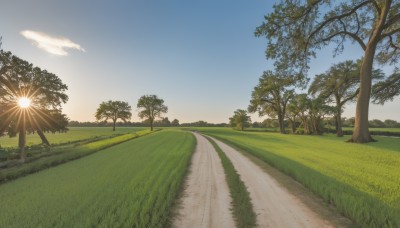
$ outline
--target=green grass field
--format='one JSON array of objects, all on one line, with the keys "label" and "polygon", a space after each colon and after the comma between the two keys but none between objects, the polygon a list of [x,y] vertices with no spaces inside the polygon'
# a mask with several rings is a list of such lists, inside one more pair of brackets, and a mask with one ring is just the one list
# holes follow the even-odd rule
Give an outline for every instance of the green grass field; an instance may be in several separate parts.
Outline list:
[{"label": "green grass field", "polygon": [[[373,131],[388,132],[400,132],[400,128],[370,128],[368,129],[372,132]],[[355,128],[349,127],[343,127],[343,130],[352,130]]]},{"label": "green grass field", "polygon": [[362,226],[379,227],[400,227],[400,139],[375,136],[378,142],[366,144],[353,144],[344,142],[348,137],[338,138],[331,135],[325,136],[283,135],[275,133],[255,132],[242,132],[220,128],[197,128],[202,132],[220,139],[240,149],[250,153],[274,166],[293,177],[329,202],[335,205],[339,210]]},{"label": "green grass field", "polygon": [[52,168],[0,185],[0,200],[3,209],[0,215],[0,227],[129,227],[165,227],[173,204],[187,167],[188,162],[195,145],[194,137],[189,133],[181,131],[164,130],[150,135],[132,140],[98,152],[92,155]]},{"label": "green grass field", "polygon": [[[110,136],[124,134],[139,131],[147,128],[133,127],[117,127],[116,131],[112,131],[112,127],[70,127],[68,132],[64,133],[47,133],[45,134],[47,138],[51,144],[57,144],[73,142],[98,137]],[[2,136],[4,137],[0,137],[0,147],[6,148],[11,147],[17,147],[18,143],[18,137],[11,138],[7,136]],[[27,146],[29,146],[41,143],[40,137],[36,134],[28,134],[27,137]]]}]

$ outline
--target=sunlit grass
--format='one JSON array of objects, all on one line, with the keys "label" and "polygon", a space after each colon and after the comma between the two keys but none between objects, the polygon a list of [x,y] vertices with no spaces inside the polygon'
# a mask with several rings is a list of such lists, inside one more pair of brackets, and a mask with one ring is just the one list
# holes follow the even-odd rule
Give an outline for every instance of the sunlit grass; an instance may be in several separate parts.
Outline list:
[{"label": "sunlit grass", "polygon": [[267,162],[293,177],[321,196],[327,201],[337,206],[340,211],[355,220],[361,225],[368,226],[400,226],[400,200],[400,139],[374,136],[379,142],[364,144],[354,144],[345,142],[349,137],[338,138],[331,135],[327,136],[282,135],[275,133],[241,132],[225,129],[211,129],[203,128],[201,131],[221,139]]},{"label": "sunlit grass", "polygon": [[165,227],[169,216],[170,210],[182,181],[195,141],[191,133],[164,130],[98,152],[90,156],[27,176],[0,186],[0,199],[3,211],[0,215],[0,227],[142,227]]},{"label": "sunlit grass", "polygon": [[[117,127],[116,131],[112,131],[112,127],[69,127],[69,131],[65,133],[44,133],[51,144],[58,144],[78,141],[87,139],[95,137],[108,136],[123,134],[139,131],[145,129],[141,127]],[[18,137],[11,138],[7,136],[2,136],[4,137],[0,137],[0,146],[4,148],[14,147],[18,147]],[[36,134],[27,134],[27,146],[37,145],[41,143],[40,137]]]}]

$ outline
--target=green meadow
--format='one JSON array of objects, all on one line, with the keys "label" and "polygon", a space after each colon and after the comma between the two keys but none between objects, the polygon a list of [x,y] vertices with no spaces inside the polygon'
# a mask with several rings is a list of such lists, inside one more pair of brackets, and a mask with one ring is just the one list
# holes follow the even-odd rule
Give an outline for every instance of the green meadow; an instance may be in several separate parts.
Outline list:
[{"label": "green meadow", "polygon": [[[146,128],[138,127],[117,127],[116,131],[112,131],[112,127],[69,127],[69,131],[65,133],[44,133],[51,144],[60,144],[73,142],[97,138],[108,137],[140,131]],[[7,148],[14,147],[18,147],[18,137],[12,137],[4,136],[0,138],[0,147]],[[27,146],[37,145],[41,143],[40,137],[36,134],[27,134]]]},{"label": "green meadow", "polygon": [[345,142],[349,137],[338,138],[332,135],[316,136],[294,135],[283,135],[276,133],[237,131],[226,128],[198,128],[197,130],[226,142],[246,153],[250,153],[296,179],[326,201],[334,205],[344,214],[361,226],[376,227],[400,227],[400,139],[396,138],[380,137],[375,136],[378,142],[366,144],[354,144]]},{"label": "green meadow", "polygon": [[182,182],[195,142],[194,137],[189,133],[181,131],[164,130],[120,144],[98,152],[92,155],[6,183],[0,186],[0,199],[3,209],[0,215],[0,227],[133,227],[165,227],[168,223],[169,214]]}]

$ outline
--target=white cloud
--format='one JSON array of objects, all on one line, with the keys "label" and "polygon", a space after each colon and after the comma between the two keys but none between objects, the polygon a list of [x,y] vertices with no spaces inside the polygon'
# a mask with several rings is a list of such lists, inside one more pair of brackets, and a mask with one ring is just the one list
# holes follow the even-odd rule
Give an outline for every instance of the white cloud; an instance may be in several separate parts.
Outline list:
[{"label": "white cloud", "polygon": [[56,37],[40,32],[28,30],[25,30],[20,32],[22,36],[26,37],[25,38],[34,42],[33,44],[42,49],[52,54],[64,56],[68,55],[68,53],[65,49],[74,49],[85,52],[85,51],[80,45],[75,43],[68,39],[63,37]]}]

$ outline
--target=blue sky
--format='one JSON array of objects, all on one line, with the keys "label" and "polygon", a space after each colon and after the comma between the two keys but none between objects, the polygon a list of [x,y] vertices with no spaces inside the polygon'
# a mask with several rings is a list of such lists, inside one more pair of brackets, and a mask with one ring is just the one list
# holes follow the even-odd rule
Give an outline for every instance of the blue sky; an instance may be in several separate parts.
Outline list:
[{"label": "blue sky", "polygon": [[[121,100],[129,102],[132,106],[134,113],[133,121],[139,121],[136,110],[136,104],[139,97],[145,94],[155,94],[164,99],[169,108],[167,116],[171,119],[177,118],[182,122],[190,122],[200,120],[211,122],[228,122],[228,118],[238,108],[246,109],[253,89],[263,71],[272,68],[272,62],[266,60],[264,55],[266,40],[262,38],[255,38],[253,34],[256,27],[262,23],[264,15],[272,10],[272,1],[253,0],[187,1],[180,0],[136,1],[80,1],[24,0],[18,1],[6,0],[1,2],[0,27],[0,34],[3,38],[3,48],[32,63],[58,75],[69,87],[68,94],[70,98],[63,110],[71,120],[93,121],[96,109],[103,100]],[[334,63],[342,60],[359,58],[362,53],[358,46],[348,45],[345,53],[333,60],[332,49],[323,50],[312,62],[310,76],[324,72]],[[59,38],[67,38],[71,48],[63,49],[68,55],[58,55],[37,47],[30,39],[20,33],[27,30]],[[371,106],[370,117],[384,119],[390,118],[400,120],[399,98],[384,106]],[[354,116],[354,104],[346,108],[344,116]],[[255,114],[252,120],[259,120]]]}]

